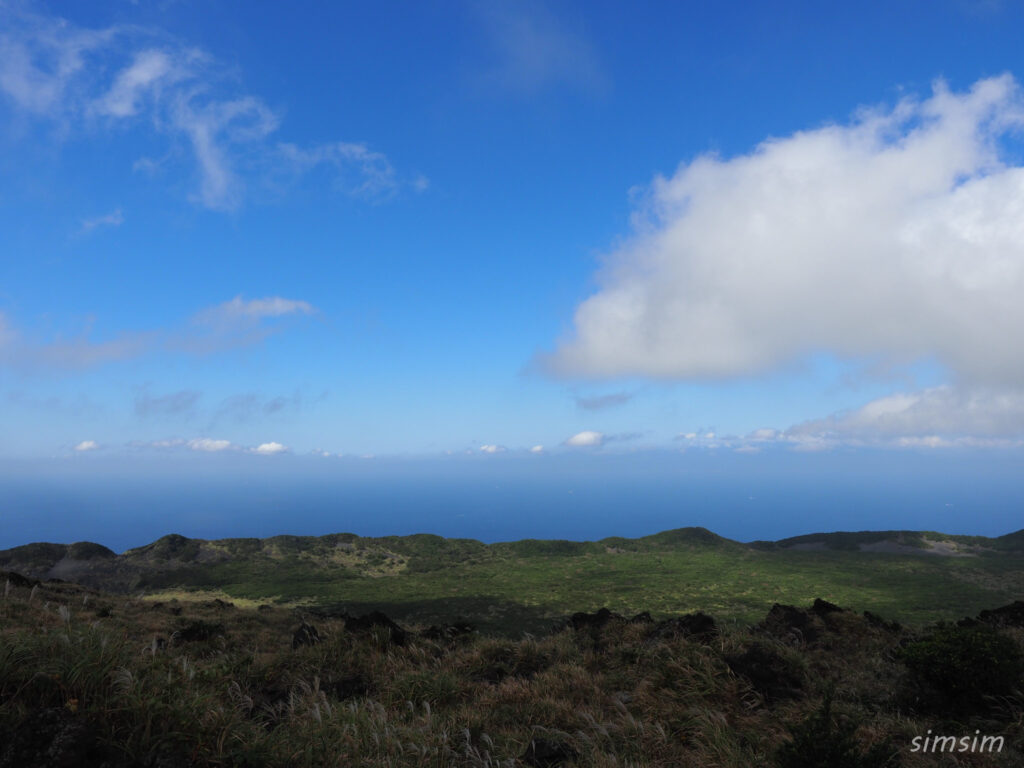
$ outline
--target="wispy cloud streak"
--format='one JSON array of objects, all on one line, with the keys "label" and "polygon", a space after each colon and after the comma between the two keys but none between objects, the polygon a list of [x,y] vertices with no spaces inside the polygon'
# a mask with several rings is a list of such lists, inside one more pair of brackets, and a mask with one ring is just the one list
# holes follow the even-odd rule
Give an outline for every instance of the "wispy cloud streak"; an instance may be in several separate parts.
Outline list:
[{"label": "wispy cloud streak", "polygon": [[[190,149],[196,182],[191,199],[211,210],[229,211],[240,207],[252,182],[267,183],[285,173],[293,183],[318,165],[332,170],[337,186],[357,196],[384,199],[403,189],[423,190],[427,185],[424,176],[402,177],[385,155],[361,143],[338,142],[306,148],[273,140],[281,124],[281,115],[260,97],[242,92],[236,74],[208,53],[182,43],[159,30],[122,25],[90,30],[58,17],[29,12],[8,4],[0,4],[0,94],[20,116],[54,126],[61,136],[76,130],[147,131],[152,139],[162,137],[173,146],[182,140]],[[152,160],[139,158],[136,167],[152,167]]]},{"label": "wispy cloud streak", "polygon": [[89,327],[74,337],[48,340],[27,337],[15,328],[4,313],[0,311],[0,366],[34,371],[82,369],[137,358],[156,351],[165,351],[203,355],[256,344],[282,329],[281,321],[291,315],[312,315],[317,310],[306,301],[274,297],[247,300],[237,297],[227,302],[198,312],[186,323],[175,328],[121,333],[112,339],[94,340]]}]

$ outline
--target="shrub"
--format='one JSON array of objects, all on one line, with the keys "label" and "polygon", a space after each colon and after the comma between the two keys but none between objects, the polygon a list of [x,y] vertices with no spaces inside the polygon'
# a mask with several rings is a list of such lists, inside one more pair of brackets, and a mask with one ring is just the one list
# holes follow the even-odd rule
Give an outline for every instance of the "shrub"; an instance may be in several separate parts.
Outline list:
[{"label": "shrub", "polygon": [[986,625],[963,626],[951,625],[940,625],[930,633],[902,649],[899,655],[909,671],[911,683],[922,692],[924,705],[940,709],[952,708],[961,712],[985,708],[985,697],[1006,695],[1020,685],[1024,664],[1020,648],[1011,638]]},{"label": "shrub", "polygon": [[182,619],[177,622],[172,637],[176,643],[208,641],[225,632],[224,625],[220,623],[209,622],[201,619],[189,620]]},{"label": "shrub", "polygon": [[889,744],[878,744],[866,751],[862,751],[855,737],[856,724],[848,721],[840,723],[833,717],[831,708],[832,700],[830,695],[825,698],[821,707],[800,724],[789,727],[791,741],[785,743],[776,753],[776,759],[780,768],[820,768],[824,766],[831,768],[879,768],[898,765],[898,758],[894,749]]}]

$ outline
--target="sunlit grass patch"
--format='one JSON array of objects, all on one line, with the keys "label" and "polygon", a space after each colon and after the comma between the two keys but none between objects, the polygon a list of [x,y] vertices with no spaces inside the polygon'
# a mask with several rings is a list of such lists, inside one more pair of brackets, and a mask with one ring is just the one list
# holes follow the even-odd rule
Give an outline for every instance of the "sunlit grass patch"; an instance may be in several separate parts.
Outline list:
[{"label": "sunlit grass patch", "polygon": [[313,604],[313,599],[306,599],[282,600],[279,595],[270,595],[258,599],[233,595],[221,589],[163,589],[143,594],[140,599],[149,603],[160,603],[172,601],[177,601],[183,603],[201,603],[219,600],[225,603],[231,603],[235,608],[250,610],[272,604],[282,608],[295,608]]}]

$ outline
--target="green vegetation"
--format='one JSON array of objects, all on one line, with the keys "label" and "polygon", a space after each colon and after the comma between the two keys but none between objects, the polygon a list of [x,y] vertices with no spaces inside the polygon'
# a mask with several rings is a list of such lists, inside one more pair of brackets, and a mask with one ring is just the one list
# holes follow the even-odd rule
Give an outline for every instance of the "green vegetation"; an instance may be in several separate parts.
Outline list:
[{"label": "green vegetation", "polygon": [[912,740],[938,725],[931,703],[917,703],[914,693],[933,663],[945,670],[1022,654],[1024,632],[1019,628],[906,630],[820,601],[808,609],[778,607],[754,627],[740,628],[684,620],[655,622],[641,615],[631,620],[605,612],[575,615],[570,625],[512,639],[452,627],[427,630],[323,617],[266,604],[248,611],[222,601],[158,603],[97,593],[66,583],[7,587],[0,595],[0,768],[48,766],[123,768],[349,766],[372,768],[511,768],[533,766],[576,768],[674,768],[691,765],[712,768],[854,768],[1019,765],[1024,757],[1024,707],[1020,671],[999,667],[998,675],[980,674],[972,683],[978,705],[942,712],[942,732],[1001,735],[1007,743],[1000,754],[973,754],[958,762],[911,750]]},{"label": "green vegetation", "polygon": [[938,712],[974,710],[984,708],[986,697],[1011,695],[1024,674],[1024,654],[1011,638],[984,624],[966,626],[940,625],[918,640],[901,649],[899,655],[911,673],[910,678],[920,692],[919,699]]},{"label": "green vegetation", "polygon": [[626,614],[647,610],[657,617],[702,610],[737,625],[753,622],[774,603],[805,604],[817,596],[859,610],[868,610],[917,627],[939,619],[954,620],[1024,595],[1024,538],[1018,533],[994,539],[905,531],[818,534],[753,545],[730,541],[702,528],[685,528],[636,539],[616,537],[594,542],[528,540],[487,545],[478,541],[426,535],[372,538],[346,534],[204,541],[172,535],[114,558],[100,545],[35,544],[0,552],[0,567],[38,578],[54,575],[105,590],[153,595],[203,589],[230,599],[312,604],[355,611],[379,608],[402,620],[428,624],[460,617],[484,629],[516,636],[523,631],[537,632],[575,611],[607,607]]},{"label": "green vegetation", "polygon": [[856,737],[857,725],[849,720],[840,724],[832,714],[832,692],[827,692],[821,708],[797,726],[790,727],[791,740],[781,746],[776,755],[780,768],[878,768],[899,764],[898,748],[889,743],[883,742],[874,745],[867,751],[862,750]]},{"label": "green vegetation", "polygon": [[81,560],[102,559],[112,559],[117,556],[113,551],[102,545],[90,542],[78,542],[68,546],[66,554],[68,558]]},{"label": "green vegetation", "polygon": [[859,532],[842,532],[811,534],[788,538],[775,543],[777,547],[784,548],[796,545],[821,544],[827,549],[845,551],[859,551],[862,545],[869,545],[887,541],[891,541],[900,545],[922,549],[926,547],[925,534],[921,532],[905,531],[863,531]]}]

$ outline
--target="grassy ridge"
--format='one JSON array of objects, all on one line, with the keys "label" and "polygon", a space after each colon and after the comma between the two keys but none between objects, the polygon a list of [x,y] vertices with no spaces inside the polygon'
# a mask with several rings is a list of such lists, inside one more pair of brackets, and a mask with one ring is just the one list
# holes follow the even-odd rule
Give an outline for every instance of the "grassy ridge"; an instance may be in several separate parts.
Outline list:
[{"label": "grassy ridge", "polygon": [[926,532],[893,531],[814,534],[773,542],[739,543],[700,528],[684,528],[635,539],[616,537],[594,542],[527,540],[487,545],[471,539],[448,539],[430,534],[369,538],[343,533],[317,537],[279,536],[266,539],[198,540],[172,535],[117,556],[97,544],[35,544],[0,552],[0,566],[40,578],[54,576],[116,591],[218,590],[234,598],[364,608],[383,607],[398,618],[429,623],[461,618],[495,632],[536,631],[573,612],[605,606],[627,614],[647,610],[658,616],[700,610],[711,612],[725,622],[750,623],[776,602],[803,604],[817,597],[918,625],[938,619],[953,619],[1017,599],[1024,591],[1023,533],[991,539]]}]

